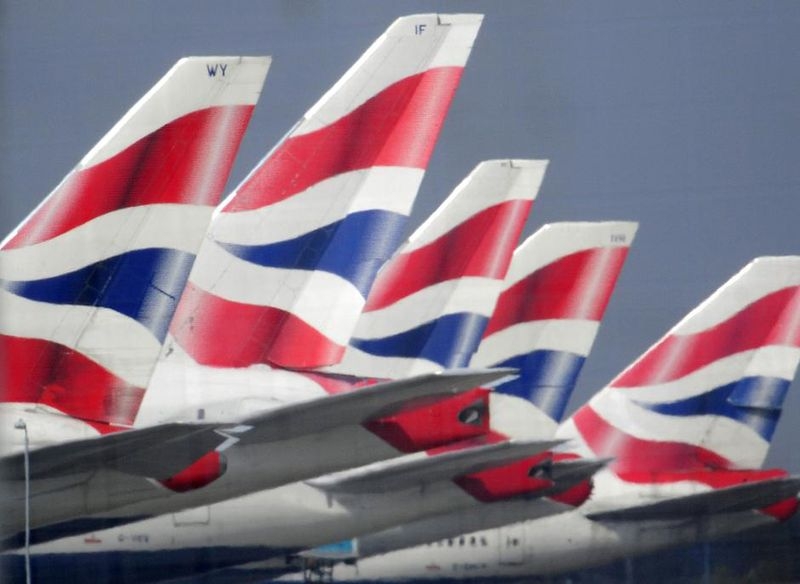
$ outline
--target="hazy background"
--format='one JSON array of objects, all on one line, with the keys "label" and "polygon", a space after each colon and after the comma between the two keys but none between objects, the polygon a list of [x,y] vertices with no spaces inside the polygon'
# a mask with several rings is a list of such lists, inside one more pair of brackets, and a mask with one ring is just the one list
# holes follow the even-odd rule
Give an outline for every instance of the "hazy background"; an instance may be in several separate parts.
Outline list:
[{"label": "hazy background", "polygon": [[[800,253],[800,163],[800,67],[800,3],[792,1],[621,2],[515,1],[493,2],[334,2],[287,0],[254,2],[140,1],[135,3],[3,1],[0,5],[0,127],[2,131],[0,237],[12,229],[58,182],[96,141],[179,58],[186,55],[269,54],[275,59],[231,180],[231,188],[397,16],[417,12],[482,12],[486,18],[420,193],[413,222],[418,224],[481,159],[504,157],[543,157],[552,161],[526,233],[551,220],[634,219],[642,224],[598,339],[570,405],[570,412],[755,255]],[[800,387],[794,384],[768,462],[800,474]]]}]

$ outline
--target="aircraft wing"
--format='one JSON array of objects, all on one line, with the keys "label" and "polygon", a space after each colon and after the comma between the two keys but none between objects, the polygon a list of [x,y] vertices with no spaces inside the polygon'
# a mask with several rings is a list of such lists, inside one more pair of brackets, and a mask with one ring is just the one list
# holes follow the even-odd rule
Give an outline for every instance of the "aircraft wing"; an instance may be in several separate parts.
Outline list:
[{"label": "aircraft wing", "polygon": [[329,493],[355,495],[400,490],[477,472],[533,456],[550,449],[563,442],[558,440],[542,441],[521,441],[504,442],[452,451],[432,456],[402,459],[379,463],[330,475],[309,481],[308,483]]},{"label": "aircraft wing", "polygon": [[516,373],[516,369],[504,368],[488,369],[456,369],[421,375],[399,380],[387,381],[353,391],[320,398],[283,407],[249,418],[241,423],[253,428],[241,435],[241,442],[245,444],[284,440],[303,435],[327,430],[341,425],[360,424],[440,400],[499,380]]},{"label": "aircraft wing", "polygon": [[644,504],[633,507],[588,513],[587,517],[591,519],[615,521],[674,519],[692,516],[759,509],[796,496],[800,490],[800,477],[795,476],[742,484],[715,490]]},{"label": "aircraft wing", "polygon": [[[228,437],[216,432],[220,425],[167,423],[163,425],[127,431],[40,448],[30,452],[30,477],[37,478],[86,472],[101,468],[115,469],[126,473],[158,479],[166,479],[187,467],[205,454],[224,442]],[[10,480],[24,480],[24,453],[3,457],[0,461],[0,476]]]},{"label": "aircraft wing", "polygon": [[[134,475],[163,480],[171,477],[231,439],[227,431],[234,432],[243,443],[260,443],[283,440],[326,430],[340,425],[357,424],[436,401],[503,378],[513,373],[515,369],[464,369],[423,375],[403,380],[386,382],[340,394],[278,408],[247,419],[231,430],[235,423],[170,423],[39,448],[30,453],[30,477],[35,478],[60,476],[107,468]],[[0,459],[0,475],[8,480],[24,480],[24,454],[18,453]]]}]

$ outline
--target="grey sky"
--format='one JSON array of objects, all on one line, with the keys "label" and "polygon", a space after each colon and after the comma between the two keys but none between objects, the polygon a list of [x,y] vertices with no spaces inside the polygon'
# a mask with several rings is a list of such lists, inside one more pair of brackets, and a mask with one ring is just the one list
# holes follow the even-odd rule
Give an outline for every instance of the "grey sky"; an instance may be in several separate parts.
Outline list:
[{"label": "grey sky", "polygon": [[[418,199],[413,223],[421,221],[480,159],[502,157],[543,157],[552,161],[527,231],[553,220],[634,219],[641,222],[640,232],[569,410],[576,407],[750,259],[761,254],[800,254],[800,100],[800,34],[800,3],[792,1],[626,2],[509,1],[499,2],[332,2],[288,0],[251,2],[146,1],[133,3],[4,1],[0,6],[0,126],[3,132],[1,233],[6,234],[44,197],[96,141],[179,57],[191,54],[271,54],[275,60],[231,180],[233,187],[314,101],[397,16],[417,12],[482,12],[487,16]],[[800,388],[794,383],[767,462],[800,473]]]}]

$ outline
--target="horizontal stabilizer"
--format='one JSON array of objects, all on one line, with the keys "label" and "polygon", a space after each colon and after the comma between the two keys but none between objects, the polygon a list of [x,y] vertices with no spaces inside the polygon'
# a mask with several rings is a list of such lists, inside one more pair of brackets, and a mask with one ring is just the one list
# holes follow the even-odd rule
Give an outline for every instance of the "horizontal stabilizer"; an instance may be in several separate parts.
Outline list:
[{"label": "horizontal stabilizer", "polygon": [[[105,435],[100,437],[49,446],[30,452],[30,478],[50,477],[94,471],[100,468],[109,468],[130,474],[144,476],[156,479],[166,479],[186,468],[205,454],[226,441],[228,437],[216,432],[218,425],[169,423],[163,425]],[[24,480],[24,453],[4,457],[0,463],[0,476],[7,480]]]},{"label": "horizontal stabilizer", "polygon": [[787,477],[743,484],[716,490],[674,498],[627,508],[593,512],[586,515],[591,519],[616,521],[674,519],[727,512],[734,512],[760,509],[796,496],[800,490],[800,477]]},{"label": "horizontal stabilizer", "polygon": [[378,463],[350,471],[346,471],[310,481],[308,483],[331,493],[364,494],[406,489],[473,473],[533,456],[548,450],[562,442],[551,439],[550,441],[510,441],[484,446],[452,451],[434,456]]},{"label": "horizontal stabilizer", "polygon": [[383,382],[348,392],[290,405],[255,416],[242,422],[253,428],[241,436],[241,443],[246,444],[285,440],[331,429],[338,426],[363,423],[382,417],[399,413],[405,410],[418,407],[492,383],[516,373],[516,369],[504,368],[488,369],[457,369],[416,376],[401,380]]}]

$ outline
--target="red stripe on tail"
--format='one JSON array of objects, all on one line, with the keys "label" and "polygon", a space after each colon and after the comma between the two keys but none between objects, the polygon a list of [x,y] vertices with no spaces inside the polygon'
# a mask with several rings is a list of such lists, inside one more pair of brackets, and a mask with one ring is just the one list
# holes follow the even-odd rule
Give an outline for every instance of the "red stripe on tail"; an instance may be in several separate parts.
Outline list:
[{"label": "red stripe on tail", "polygon": [[225,206],[224,211],[231,212],[256,209],[284,200],[324,180],[346,172],[377,166],[426,168],[431,154],[463,71],[462,67],[441,67],[408,77],[391,85],[340,119],[316,131],[287,138],[248,178],[238,189],[236,196]]},{"label": "red stripe on tail", "polygon": [[573,422],[586,443],[597,457],[610,457],[615,458],[608,467],[618,475],[628,477],[634,482],[649,482],[655,473],[663,473],[669,471],[687,472],[729,468],[731,464],[728,460],[702,447],[684,443],[661,441],[652,441],[636,438],[611,425],[589,406],[584,406],[573,415]]},{"label": "red stripe on tail", "polygon": [[[529,275],[503,292],[499,298],[493,315],[484,333],[484,338],[496,332],[520,323],[549,319],[576,319],[601,320],[628,252],[628,247],[596,248],[574,253],[559,259]],[[594,283],[596,287],[588,288],[584,276],[590,274],[597,261],[607,261],[605,277]]]},{"label": "red stripe on tail", "polygon": [[632,388],[671,381],[685,376],[717,360],[742,352],[773,344],[800,347],[800,326],[790,331],[785,330],[787,325],[781,317],[783,312],[791,305],[800,288],[790,287],[772,293],[757,300],[726,320],[706,330],[690,335],[670,335],[661,340],[609,385],[618,388]]},{"label": "red stripe on tail", "polygon": [[511,200],[483,210],[425,246],[393,259],[379,275],[368,298],[365,311],[377,310],[390,305],[420,290],[442,282],[470,276],[500,279],[504,278],[515,246],[532,204],[531,200]]},{"label": "red stripe on tail", "polygon": [[37,403],[51,407],[73,417],[87,421],[124,425],[132,425],[144,395],[144,388],[134,386],[117,377],[94,361],[74,350],[47,340],[31,339],[0,335],[0,351],[4,393],[2,401],[8,403]]},{"label": "red stripe on tail", "polygon": [[252,115],[253,105],[214,107],[190,113],[169,123],[110,158],[93,166],[73,172],[66,179],[6,245],[5,249],[19,248],[51,239],[104,214],[118,209],[157,203],[192,203],[202,205],[216,205],[227,180],[243,134]]},{"label": "red stripe on tail", "polygon": [[302,367],[337,362],[344,352],[344,347],[339,345],[299,318],[278,308],[240,303],[218,297],[203,290],[189,282],[186,286],[172,323],[182,323],[180,327],[173,326],[170,331],[178,342],[197,362],[205,365],[221,367],[244,367],[257,363],[265,363],[282,366]]}]

